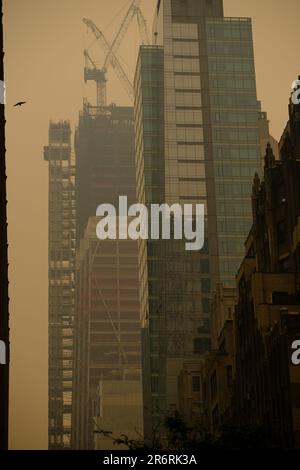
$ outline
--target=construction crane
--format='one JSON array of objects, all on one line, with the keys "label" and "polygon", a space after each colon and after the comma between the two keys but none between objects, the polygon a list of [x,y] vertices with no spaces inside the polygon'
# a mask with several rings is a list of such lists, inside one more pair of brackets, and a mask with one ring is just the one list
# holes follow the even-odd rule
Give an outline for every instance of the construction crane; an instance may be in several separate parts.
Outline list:
[{"label": "construction crane", "polygon": [[139,28],[141,38],[143,46],[144,45],[150,45],[151,41],[150,39],[150,35],[148,30],[146,21],[144,17],[140,8],[136,8],[136,12],[137,20]]},{"label": "construction crane", "polygon": [[133,99],[133,87],[126,73],[117,58],[116,54],[133,19],[136,16],[142,43],[144,45],[149,45],[150,41],[146,21],[139,6],[141,0],[133,0],[117,33],[111,45],[109,44],[104,35],[95,24],[92,20],[85,18],[82,21],[90,28],[106,55],[106,56],[103,68],[98,70],[87,51],[85,51],[85,80],[95,80],[97,89],[97,106],[106,106],[106,82],[105,75],[110,64],[112,66],[117,76],[123,85],[130,98]]},{"label": "construction crane", "polygon": [[90,81],[95,81],[96,85],[97,106],[106,106],[106,79],[105,72],[106,72],[105,68],[99,69],[93,61],[90,56],[86,49],[84,52],[85,61],[84,76],[85,82]]},{"label": "construction crane", "polygon": [[[109,63],[113,68],[117,76],[123,85],[127,92],[130,97],[133,98],[133,86],[128,78],[126,73],[121,65],[118,60],[113,51],[111,51],[111,47],[103,34],[91,19],[84,18],[83,21],[91,30],[94,34],[97,40],[100,45],[104,50],[107,55],[108,53],[110,57],[109,59]],[[101,70],[105,73],[107,69],[104,66]]]},{"label": "construction crane", "polygon": [[133,0],[133,2],[128,10],[122,23],[113,41],[109,52],[106,57],[104,67],[107,67],[110,62],[112,54],[116,54],[124,38],[131,23],[136,15],[139,28],[141,39],[143,45],[149,45],[150,43],[149,35],[145,19],[143,15],[139,6],[141,0]]}]

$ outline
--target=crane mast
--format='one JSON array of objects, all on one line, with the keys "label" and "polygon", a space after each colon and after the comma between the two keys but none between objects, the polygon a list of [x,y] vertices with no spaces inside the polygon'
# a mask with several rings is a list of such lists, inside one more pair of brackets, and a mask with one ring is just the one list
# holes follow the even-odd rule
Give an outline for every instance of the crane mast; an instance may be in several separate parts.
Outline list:
[{"label": "crane mast", "polygon": [[85,50],[84,53],[85,59],[85,63],[84,76],[85,82],[90,81],[95,81],[96,85],[97,102],[97,106],[106,106],[106,79],[105,75],[106,71],[104,68],[100,69],[98,68],[91,58],[87,50]]}]

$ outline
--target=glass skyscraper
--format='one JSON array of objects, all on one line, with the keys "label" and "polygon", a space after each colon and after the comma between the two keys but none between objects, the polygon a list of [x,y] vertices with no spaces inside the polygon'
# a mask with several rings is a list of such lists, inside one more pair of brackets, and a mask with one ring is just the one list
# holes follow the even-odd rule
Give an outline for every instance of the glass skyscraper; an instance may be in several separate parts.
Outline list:
[{"label": "glass skyscraper", "polygon": [[165,414],[178,408],[178,376],[185,362],[199,360],[210,347],[210,298],[217,282],[233,286],[236,272],[243,254],[244,242],[251,223],[251,188],[254,172],[261,172],[261,160],[259,119],[261,115],[260,104],[257,100],[251,22],[244,18],[224,18],[222,0],[158,0],[153,29],[153,46],[141,47],[135,77],[136,164],[137,170],[138,202],[175,204],[205,203],[205,245],[201,251],[185,251],[184,241],[176,240],[141,241],[139,250],[141,285],[140,290],[143,353],[144,409],[145,436],[151,438],[162,424]]}]

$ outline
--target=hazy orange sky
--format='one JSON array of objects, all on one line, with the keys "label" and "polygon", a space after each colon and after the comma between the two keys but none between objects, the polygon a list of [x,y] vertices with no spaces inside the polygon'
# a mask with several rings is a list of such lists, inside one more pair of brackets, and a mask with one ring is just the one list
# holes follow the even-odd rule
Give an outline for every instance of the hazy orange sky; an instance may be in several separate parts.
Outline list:
[{"label": "hazy orange sky", "polygon": [[[11,348],[10,419],[10,449],[42,449],[47,447],[47,326],[48,242],[47,237],[48,204],[48,165],[43,160],[43,146],[47,145],[49,120],[70,119],[74,130],[84,95],[95,102],[94,85],[85,86],[83,79],[83,49],[95,41],[82,22],[83,17],[91,18],[111,41],[130,2],[123,0],[4,0],[4,20],[5,78],[7,89],[6,120],[6,139],[7,155],[10,282]],[[300,73],[299,53],[297,49],[299,30],[300,0],[224,0],[226,16],[251,16],[253,25],[258,96],[271,121],[271,131],[275,137],[279,138],[287,119],[287,105],[292,82]],[[120,50],[121,63],[132,80],[134,72],[139,38],[137,26],[133,24],[130,29]],[[108,101],[120,104],[131,104],[118,82],[109,72]],[[150,30],[156,0],[143,0],[141,5]],[[91,50],[94,58],[100,65],[105,57],[94,42]],[[14,103],[21,100],[28,101],[23,107],[13,108]]]}]

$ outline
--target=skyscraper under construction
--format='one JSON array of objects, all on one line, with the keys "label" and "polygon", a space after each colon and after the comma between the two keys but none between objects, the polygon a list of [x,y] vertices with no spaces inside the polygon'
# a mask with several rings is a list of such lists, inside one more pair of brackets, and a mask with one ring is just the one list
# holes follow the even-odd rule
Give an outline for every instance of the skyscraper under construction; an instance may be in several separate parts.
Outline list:
[{"label": "skyscraper under construction", "polygon": [[[141,431],[142,425],[140,345],[138,270],[138,246],[136,240],[99,240],[96,235],[96,211],[99,204],[108,203],[118,207],[119,195],[125,195],[128,199],[128,206],[136,202],[133,109],[129,107],[112,106],[95,106],[85,103],[80,116],[75,138],[76,168],[76,212],[77,216],[76,283],[75,366],[73,416],[73,448],[78,449],[109,448],[114,446],[112,439],[103,443],[99,434],[92,433],[106,426],[117,436],[120,432],[132,437],[137,437],[134,427]],[[124,401],[119,398],[124,394]]]},{"label": "skyscraper under construction", "polygon": [[48,429],[49,449],[71,448],[72,400],[73,361],[74,288],[75,231],[75,168],[71,150],[71,134],[70,123],[66,121],[50,122],[49,133],[49,144],[44,149],[44,158],[49,164],[49,225],[48,229],[49,237],[49,302],[48,306],[49,332],[48,413]]}]

